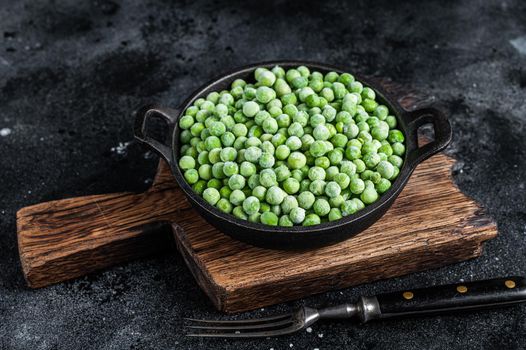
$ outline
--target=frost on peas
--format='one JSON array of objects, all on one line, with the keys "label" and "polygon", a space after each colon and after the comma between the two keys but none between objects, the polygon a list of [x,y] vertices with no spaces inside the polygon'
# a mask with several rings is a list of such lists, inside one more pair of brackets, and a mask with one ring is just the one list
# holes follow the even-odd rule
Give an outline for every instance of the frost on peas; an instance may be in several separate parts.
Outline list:
[{"label": "frost on peas", "polygon": [[398,122],[386,106],[378,103],[374,90],[364,86],[350,74],[331,72],[324,74],[301,67],[286,70],[280,67],[255,69],[253,79],[246,80],[236,79],[227,90],[211,92],[204,98],[200,98],[185,111],[179,121],[180,135],[179,166],[187,183],[207,201],[225,213],[230,213],[240,219],[271,225],[314,225],[328,221],[334,221],[351,214],[374,202],[390,188],[400,171],[405,153],[404,136],[396,127]]}]

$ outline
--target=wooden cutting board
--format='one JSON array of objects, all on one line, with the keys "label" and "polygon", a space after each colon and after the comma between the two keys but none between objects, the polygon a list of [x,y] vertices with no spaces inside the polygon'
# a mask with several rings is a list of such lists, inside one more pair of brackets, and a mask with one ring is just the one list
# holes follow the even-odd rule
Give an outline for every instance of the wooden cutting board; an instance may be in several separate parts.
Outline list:
[{"label": "wooden cutting board", "polygon": [[[176,245],[199,284],[217,308],[226,312],[244,311],[322,292],[438,267],[476,257],[482,253],[483,242],[497,235],[496,225],[476,203],[461,193],[451,179],[451,168],[455,161],[442,153],[419,165],[408,184],[387,214],[369,229],[346,241],[319,249],[293,252],[262,249],[236,241],[221,233],[207,223],[191,207],[174,181],[166,164],[161,161],[152,187],[144,193],[120,193],[88,196],[47,202],[20,209],[17,214],[18,243],[23,272],[29,286],[35,289],[77,277],[126,261],[163,252]],[[398,86],[384,82],[384,86],[409,110],[425,104],[428,99],[402,89]]]}]

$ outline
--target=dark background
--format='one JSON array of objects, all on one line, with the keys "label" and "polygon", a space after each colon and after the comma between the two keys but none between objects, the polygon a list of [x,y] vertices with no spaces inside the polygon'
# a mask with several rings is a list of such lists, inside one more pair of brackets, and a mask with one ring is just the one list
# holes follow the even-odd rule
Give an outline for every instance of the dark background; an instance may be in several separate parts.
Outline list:
[{"label": "dark background", "polygon": [[352,349],[522,349],[526,340],[526,306],[471,314],[378,323],[362,326],[345,323],[327,323],[315,325],[312,333],[303,332],[284,338],[240,341],[190,339],[183,336],[182,317],[220,317],[191,277],[180,256],[174,253],[128,264],[73,281],[39,290],[27,289],[19,265],[16,241],[15,214],[20,207],[48,200],[74,196],[130,190],[142,191],[151,183],[157,158],[132,141],[130,112],[138,104],[155,101],[174,107],[200,84],[234,67],[263,60],[288,59],[316,60],[346,67],[352,72],[383,76],[433,95],[448,108],[455,135],[448,152],[459,160],[453,174],[460,188],[485,206],[498,224],[501,235],[487,244],[483,257],[449,267],[320,295],[306,300],[268,308],[249,315],[281,311],[302,303],[316,306],[356,299],[359,295],[425,285],[525,273],[526,233],[525,189],[526,51],[526,2],[519,0],[489,1],[378,2],[368,1],[334,3],[250,1],[237,4],[201,1],[188,1],[174,4],[170,1],[2,1],[0,9],[0,131],[0,205],[0,349],[172,349],[176,348],[319,349],[347,348]]}]

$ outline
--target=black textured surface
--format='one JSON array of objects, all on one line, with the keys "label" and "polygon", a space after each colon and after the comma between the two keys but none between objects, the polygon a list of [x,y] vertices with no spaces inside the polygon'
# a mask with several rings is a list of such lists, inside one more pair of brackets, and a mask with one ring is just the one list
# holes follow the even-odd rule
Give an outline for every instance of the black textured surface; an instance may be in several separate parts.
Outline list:
[{"label": "black textured surface", "polygon": [[146,189],[153,175],[157,159],[131,141],[131,111],[136,105],[154,100],[174,107],[193,89],[224,70],[256,61],[286,58],[316,60],[348,67],[350,71],[386,76],[434,95],[450,109],[455,138],[448,152],[459,159],[453,175],[462,190],[486,206],[499,225],[500,236],[488,243],[484,255],[479,259],[436,270],[334,292],[252,313],[256,315],[279,311],[303,303],[315,306],[355,299],[358,295],[433,284],[525,273],[526,256],[526,142],[524,125],[526,117],[526,3],[520,0],[447,2],[329,3],[323,6],[313,3],[247,1],[237,6],[215,2],[107,2],[100,0],[47,2],[2,0],[0,10],[0,136],[0,220],[0,349],[84,349],[173,348],[312,349],[452,349],[457,348],[524,349],[526,329],[526,306],[470,314],[377,323],[362,326],[345,323],[322,323],[291,337],[241,341],[187,339],[183,336],[182,317],[220,317],[194,282],[180,257],[175,253],[121,266],[74,281],[39,290],[26,289],[20,270],[15,236],[15,213],[18,208],[46,200],[89,194]]}]

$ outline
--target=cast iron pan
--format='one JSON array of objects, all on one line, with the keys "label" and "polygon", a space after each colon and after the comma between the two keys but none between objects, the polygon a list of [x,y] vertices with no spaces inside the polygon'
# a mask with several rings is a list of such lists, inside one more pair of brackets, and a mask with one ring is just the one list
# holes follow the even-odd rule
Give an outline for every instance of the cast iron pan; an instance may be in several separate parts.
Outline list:
[{"label": "cast iron pan", "polygon": [[[222,76],[203,86],[192,94],[176,109],[165,108],[153,105],[143,107],[135,113],[135,138],[148,146],[167,161],[178,184],[197,211],[211,224],[226,234],[236,239],[258,246],[276,249],[298,249],[322,246],[344,240],[368,228],[386,212],[403,189],[416,166],[421,162],[445,148],[451,140],[452,134],[450,125],[445,115],[436,108],[425,108],[410,112],[404,111],[398,103],[389,99],[382,90],[362,77],[355,75],[357,79],[373,89],[377,95],[377,100],[386,105],[398,120],[398,127],[405,135],[406,152],[403,166],[397,178],[388,191],[381,195],[378,201],[358,212],[336,221],[308,227],[299,226],[289,227],[269,226],[238,219],[232,215],[224,213],[209,204],[187,184],[178,165],[179,135],[178,121],[183,111],[197,99],[213,91],[228,89],[232,81],[239,78],[253,82],[253,71],[258,67],[271,67],[278,65],[286,69],[303,65],[323,73],[334,71],[342,74],[345,70],[319,63],[292,61],[260,63],[241,68]],[[168,142],[164,143],[154,138],[145,131],[146,121],[152,117],[160,117],[165,120],[169,128]],[[435,140],[419,148],[417,140],[417,131],[420,126],[429,123],[434,126]]]}]

